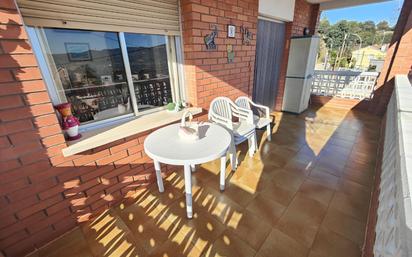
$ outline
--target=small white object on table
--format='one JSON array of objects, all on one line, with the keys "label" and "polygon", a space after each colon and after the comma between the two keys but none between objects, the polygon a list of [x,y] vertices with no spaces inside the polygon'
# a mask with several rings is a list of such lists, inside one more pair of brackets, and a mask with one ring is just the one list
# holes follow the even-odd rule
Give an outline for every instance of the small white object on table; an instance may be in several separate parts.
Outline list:
[{"label": "small white object on table", "polygon": [[198,124],[199,135],[199,139],[195,141],[187,140],[179,137],[179,132],[180,124],[173,124],[162,128],[155,131],[148,136],[144,143],[144,149],[148,156],[154,160],[154,163],[159,191],[164,192],[163,180],[161,174],[160,163],[175,165],[180,165],[184,166],[184,172],[186,199],[187,218],[192,218],[193,214],[192,205],[191,167],[220,158],[221,159],[220,186],[221,190],[224,190],[225,182],[226,154],[231,141],[231,137],[228,131],[224,128],[215,124],[206,122]]}]

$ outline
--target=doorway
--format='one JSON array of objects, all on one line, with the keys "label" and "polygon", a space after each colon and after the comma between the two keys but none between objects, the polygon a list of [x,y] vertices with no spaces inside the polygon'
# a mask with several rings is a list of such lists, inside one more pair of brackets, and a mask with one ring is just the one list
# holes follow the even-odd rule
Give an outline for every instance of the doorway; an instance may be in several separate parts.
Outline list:
[{"label": "doorway", "polygon": [[253,94],[253,100],[258,103],[267,106],[272,110],[274,108],[277,94],[280,71],[284,49],[285,31],[285,23],[283,23],[259,19],[258,24],[257,42],[256,51],[256,60],[254,81]]}]

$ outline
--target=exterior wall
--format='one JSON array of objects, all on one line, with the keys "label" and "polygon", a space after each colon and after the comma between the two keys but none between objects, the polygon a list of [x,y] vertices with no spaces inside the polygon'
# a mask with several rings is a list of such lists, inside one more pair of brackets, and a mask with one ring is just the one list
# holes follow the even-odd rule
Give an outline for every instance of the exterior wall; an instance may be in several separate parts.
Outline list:
[{"label": "exterior wall", "polygon": [[282,64],[280,71],[280,75],[277,95],[276,98],[275,110],[281,110],[285,86],[285,78],[287,69],[289,52],[290,40],[291,36],[299,36],[303,35],[303,31],[305,27],[310,28],[310,33],[315,34],[320,15],[319,4],[316,5],[307,3],[305,0],[295,0],[295,6],[294,17],[293,22],[286,23],[285,42]]},{"label": "exterior wall", "polygon": [[43,245],[76,226],[78,222],[85,221],[117,202],[123,199],[137,188],[151,183],[155,179],[151,161],[144,153],[142,144],[147,133],[125,139],[67,158],[62,156],[61,150],[67,146],[38,67],[19,14],[13,0],[0,0],[0,211],[0,256],[21,256]]},{"label": "exterior wall", "polygon": [[[250,95],[253,86],[256,40],[256,33],[258,10],[258,0],[241,0],[237,1],[207,0],[181,0],[183,28],[183,36],[185,63],[186,86],[188,91],[189,102],[196,106],[198,106],[208,109],[210,102],[217,96],[226,96],[234,99],[241,95]],[[211,32],[214,25],[217,25],[218,31],[218,35],[215,40],[217,46],[217,50],[207,50],[204,41],[204,37]],[[253,39],[250,45],[244,45],[242,42],[242,36],[240,29],[242,25],[248,28],[253,34]],[[235,54],[235,58],[233,63],[228,63],[226,46],[232,44]],[[236,38],[227,38],[227,25],[232,24],[236,26]]]},{"label": "exterior wall", "polygon": [[385,111],[394,87],[394,77],[398,74],[408,74],[412,67],[412,1],[404,1],[404,2],[391,42],[385,58],[384,66],[377,83],[376,88],[375,96],[369,108],[370,111],[381,116]]}]

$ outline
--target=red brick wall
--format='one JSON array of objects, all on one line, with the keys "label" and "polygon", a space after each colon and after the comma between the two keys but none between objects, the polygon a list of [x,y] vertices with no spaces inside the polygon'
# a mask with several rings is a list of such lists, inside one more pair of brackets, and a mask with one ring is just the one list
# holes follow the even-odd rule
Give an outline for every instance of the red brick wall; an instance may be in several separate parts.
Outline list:
[{"label": "red brick wall", "polygon": [[412,1],[404,1],[404,3],[398,20],[395,29],[390,45],[385,58],[384,66],[377,82],[375,95],[373,100],[368,110],[379,115],[384,114],[393,90],[394,84],[394,77],[398,74],[407,74],[412,68]]},{"label": "red brick wall", "polygon": [[145,134],[138,135],[122,140],[67,158],[62,156],[61,149],[67,147],[35,59],[19,14],[13,0],[0,0],[0,211],[0,256],[21,256],[39,247],[76,226],[77,223],[88,219],[122,199],[138,187],[155,181],[151,160],[142,152]]},{"label": "red brick wall", "polygon": [[290,43],[290,38],[294,36],[302,36],[304,28],[306,27],[310,29],[310,33],[315,34],[319,19],[320,15],[319,6],[318,4],[314,5],[309,3],[304,0],[295,0],[295,6],[294,17],[293,22],[286,23],[285,42],[282,64],[280,71],[280,75],[277,94],[276,99],[275,110],[281,110],[282,106],[284,92],[285,86],[285,78],[287,69]]},{"label": "red brick wall", "polygon": [[[241,95],[249,95],[252,89],[253,83],[256,38],[256,33],[258,9],[258,0],[240,0],[236,1],[228,0],[181,0],[185,65],[186,84],[188,92],[189,100],[193,105],[200,106],[204,108],[208,108],[211,100],[217,96],[227,96],[233,99]],[[204,36],[211,33],[213,24],[218,26],[218,35],[215,40],[217,46],[217,50],[207,50],[204,41]],[[250,45],[246,45],[242,44],[242,36],[240,30],[241,25],[248,27],[253,34],[253,39]],[[235,58],[233,63],[228,64],[226,46],[232,43],[235,54]],[[227,38],[227,25],[232,24],[236,26],[236,38]]]}]

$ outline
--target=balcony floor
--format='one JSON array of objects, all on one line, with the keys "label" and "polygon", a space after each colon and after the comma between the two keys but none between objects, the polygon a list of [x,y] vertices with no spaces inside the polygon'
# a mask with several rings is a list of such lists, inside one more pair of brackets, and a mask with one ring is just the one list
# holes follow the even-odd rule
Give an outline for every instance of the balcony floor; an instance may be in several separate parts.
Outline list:
[{"label": "balcony floor", "polygon": [[165,179],[165,192],[160,195],[155,184],[137,192],[129,202],[109,210],[92,221],[84,224],[30,256],[224,256],[293,257],[297,256],[320,257],[351,257],[360,256],[363,242],[379,135],[380,119],[364,113],[327,108],[313,108],[299,116],[277,113],[272,142],[268,142],[261,137],[260,150],[253,158],[245,157],[247,144],[240,146],[240,166],[236,172],[227,174],[227,188],[222,194],[218,189],[218,180],[219,161],[201,165],[193,175],[194,209],[195,215],[192,220],[186,220],[183,189],[184,185],[181,171],[174,172]]}]

